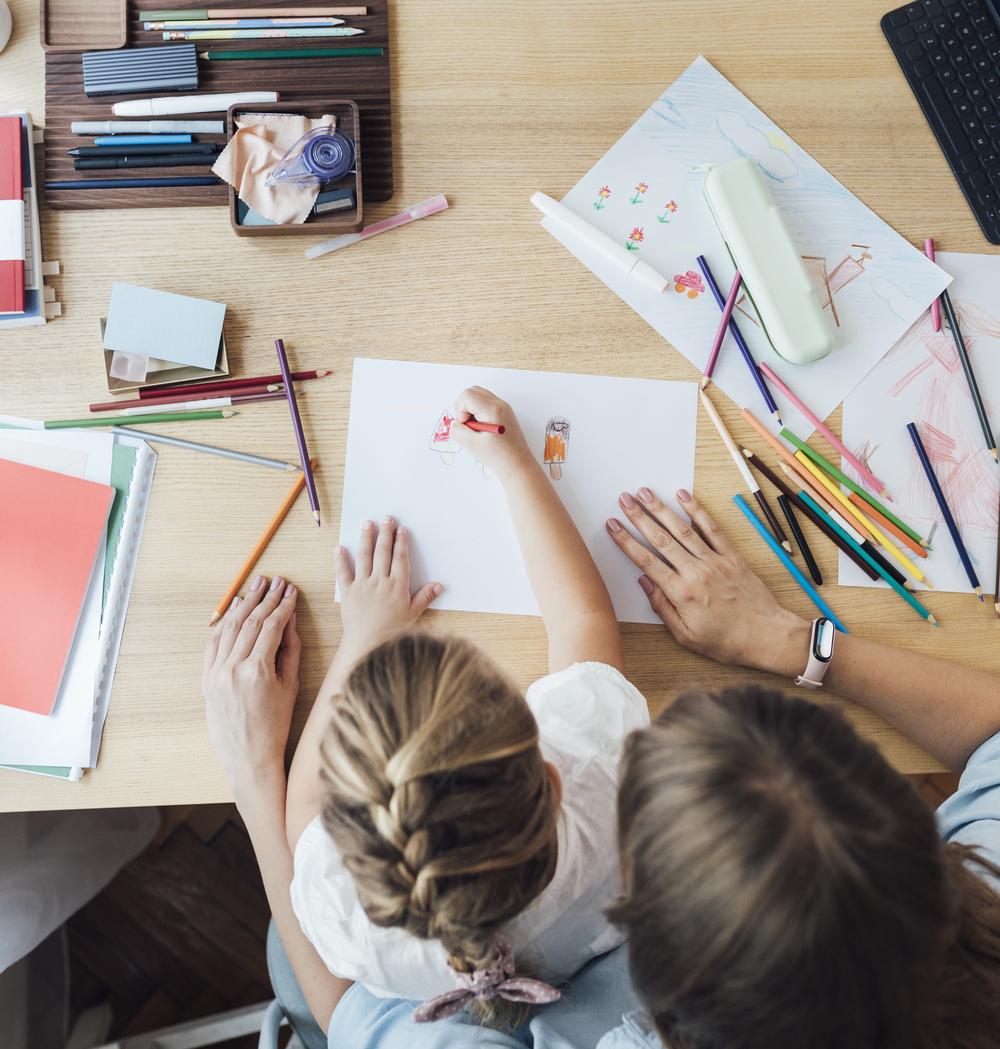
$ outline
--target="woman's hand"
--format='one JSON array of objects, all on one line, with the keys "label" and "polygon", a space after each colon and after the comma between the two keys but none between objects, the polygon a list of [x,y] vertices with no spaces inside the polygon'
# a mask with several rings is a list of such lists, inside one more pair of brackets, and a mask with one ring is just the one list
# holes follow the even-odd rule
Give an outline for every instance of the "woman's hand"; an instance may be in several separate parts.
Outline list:
[{"label": "woman's hand", "polygon": [[226,614],[211,629],[205,652],[202,685],[210,738],[238,802],[242,791],[276,773],[284,779],[284,756],[293,709],[299,685],[298,676],[301,644],[295,626],[296,588],[279,577],[270,581],[257,575],[247,595],[235,598]]},{"label": "woman's hand", "polygon": [[616,517],[605,522],[611,538],[643,573],[638,580],[652,607],[681,645],[718,661],[786,674],[800,673],[806,662],[810,624],[779,606],[763,582],[748,567],[707,512],[683,489],[676,495],[691,519],[691,524],[682,519],[647,488],[640,488],[635,497],[625,492],[618,499],[621,510],[649,546],[641,544]]},{"label": "woman's hand", "polygon": [[343,627],[342,647],[349,650],[353,658],[359,658],[391,636],[412,626],[444,588],[438,582],[427,583],[411,596],[410,590],[409,537],[406,529],[387,516],[379,529],[371,520],[363,524],[353,571],[348,551],[343,546],[335,550],[335,572],[341,595],[341,615]]},{"label": "woman's hand", "polygon": [[[454,405],[455,417],[451,427],[451,436],[502,481],[519,470],[537,464],[532,455],[515,414],[510,405],[482,387],[475,386],[467,389],[458,397]],[[488,432],[475,432],[464,424],[473,419],[480,422],[504,425],[505,431],[502,435]]]}]

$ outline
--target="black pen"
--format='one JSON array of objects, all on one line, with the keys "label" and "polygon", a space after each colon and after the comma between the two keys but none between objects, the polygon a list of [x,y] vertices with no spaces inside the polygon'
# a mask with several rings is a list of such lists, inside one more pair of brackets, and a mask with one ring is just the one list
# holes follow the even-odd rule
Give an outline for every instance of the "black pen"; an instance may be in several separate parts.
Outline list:
[{"label": "black pen", "polygon": [[223,146],[215,143],[191,143],[187,144],[156,144],[125,146],[95,146],[77,147],[67,151],[69,156],[91,158],[136,155],[158,155],[207,154],[219,152]]},{"label": "black pen", "polygon": [[74,160],[74,167],[76,171],[93,170],[107,170],[125,168],[160,167],[168,167],[202,165],[213,165],[218,157],[214,154],[171,154],[169,155],[125,156],[102,158],[83,158]]}]

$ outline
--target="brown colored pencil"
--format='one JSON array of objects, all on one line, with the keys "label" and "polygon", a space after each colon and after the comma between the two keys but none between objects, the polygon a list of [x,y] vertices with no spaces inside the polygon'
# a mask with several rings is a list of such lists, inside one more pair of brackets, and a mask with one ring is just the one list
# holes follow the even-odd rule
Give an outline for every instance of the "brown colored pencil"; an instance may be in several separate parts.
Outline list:
[{"label": "brown colored pencil", "polygon": [[[93,403],[89,405],[89,411],[93,413],[136,407],[151,407],[149,402],[160,398],[133,398],[126,400]],[[283,391],[283,384],[272,384],[241,387],[233,391],[235,395],[244,396],[253,396]],[[211,399],[226,395],[220,391],[208,391],[180,389],[169,391],[179,397],[182,393],[184,401]]]},{"label": "brown colored pencil", "polygon": [[[153,387],[144,387],[139,390],[139,397],[144,400],[175,396],[178,390],[215,391],[223,393],[249,386],[283,384],[283,378],[281,373],[263,376],[224,379],[207,382],[188,382],[167,384]],[[332,374],[331,369],[291,372],[292,381],[299,382],[322,378]]]},{"label": "brown colored pencil", "polygon": [[[272,518],[267,527],[244,562],[225,595],[217,606],[210,621],[210,625],[216,623],[226,612],[282,522],[305,487],[305,476],[301,473]],[[316,470],[316,464],[313,460],[310,465]]]}]

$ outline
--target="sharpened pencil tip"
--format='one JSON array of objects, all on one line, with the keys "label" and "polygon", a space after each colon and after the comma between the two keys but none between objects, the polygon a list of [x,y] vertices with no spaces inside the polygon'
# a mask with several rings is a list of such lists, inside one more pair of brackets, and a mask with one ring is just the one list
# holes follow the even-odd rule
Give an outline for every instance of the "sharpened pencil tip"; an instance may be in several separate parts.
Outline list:
[{"label": "sharpened pencil tip", "polygon": [[998,458],[998,451],[995,447],[990,449],[992,457],[993,457],[995,462],[1000,461]]},{"label": "sharpened pencil tip", "polygon": [[786,540],[781,543],[782,547],[790,554],[792,553],[792,547],[790,542]]},{"label": "sharpened pencil tip", "polygon": [[913,584],[908,580],[904,580],[903,584],[904,588],[912,592],[913,590]]},{"label": "sharpened pencil tip", "polygon": [[930,580],[925,577],[923,580],[924,585],[932,590],[936,589],[934,585]]},{"label": "sharpened pencil tip", "polygon": [[321,518],[320,511],[316,510],[313,512],[313,516],[318,526],[322,525],[321,524]]},{"label": "sharpened pencil tip", "polygon": [[939,622],[933,614],[928,614],[927,620],[930,624],[936,627],[940,626]]},{"label": "sharpened pencil tip", "polygon": [[977,587],[973,589],[978,599],[981,603],[984,602],[984,597],[983,592],[981,587]]},{"label": "sharpened pencil tip", "polygon": [[711,382],[711,377],[706,375],[702,377],[700,384],[700,389],[705,390]]},{"label": "sharpened pencil tip", "polygon": [[999,601],[995,603],[995,610],[998,617],[999,619],[1000,617],[1000,601]]},{"label": "sharpened pencil tip", "polygon": [[213,614],[210,620],[210,627],[216,624],[221,617],[220,613],[217,611],[213,613]]},{"label": "sharpened pencil tip", "polygon": [[774,418],[775,418],[779,425],[783,426],[783,421],[779,411],[775,410],[772,414]]},{"label": "sharpened pencil tip", "polygon": [[321,378],[326,377],[333,374],[333,369],[323,369],[317,371],[317,378]]}]

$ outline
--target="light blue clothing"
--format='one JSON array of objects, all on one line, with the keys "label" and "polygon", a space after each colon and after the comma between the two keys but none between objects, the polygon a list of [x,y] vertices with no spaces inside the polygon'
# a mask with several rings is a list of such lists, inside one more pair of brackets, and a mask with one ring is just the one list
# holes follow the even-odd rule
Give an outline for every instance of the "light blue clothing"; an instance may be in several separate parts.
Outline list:
[{"label": "light blue clothing", "polygon": [[[538,1009],[525,1027],[511,1035],[475,1026],[464,1013],[435,1024],[415,1024],[412,1019],[413,1003],[375,998],[357,984],[344,996],[334,1013],[328,1037],[329,1049],[463,1049],[468,1046],[489,1049],[662,1049],[660,1041],[640,1005],[628,979],[627,947],[623,946],[589,964],[576,975],[558,1002]],[[1000,867],[1000,732],[980,746],[969,759],[956,793],[937,810],[942,839],[977,846],[983,857]]]}]

